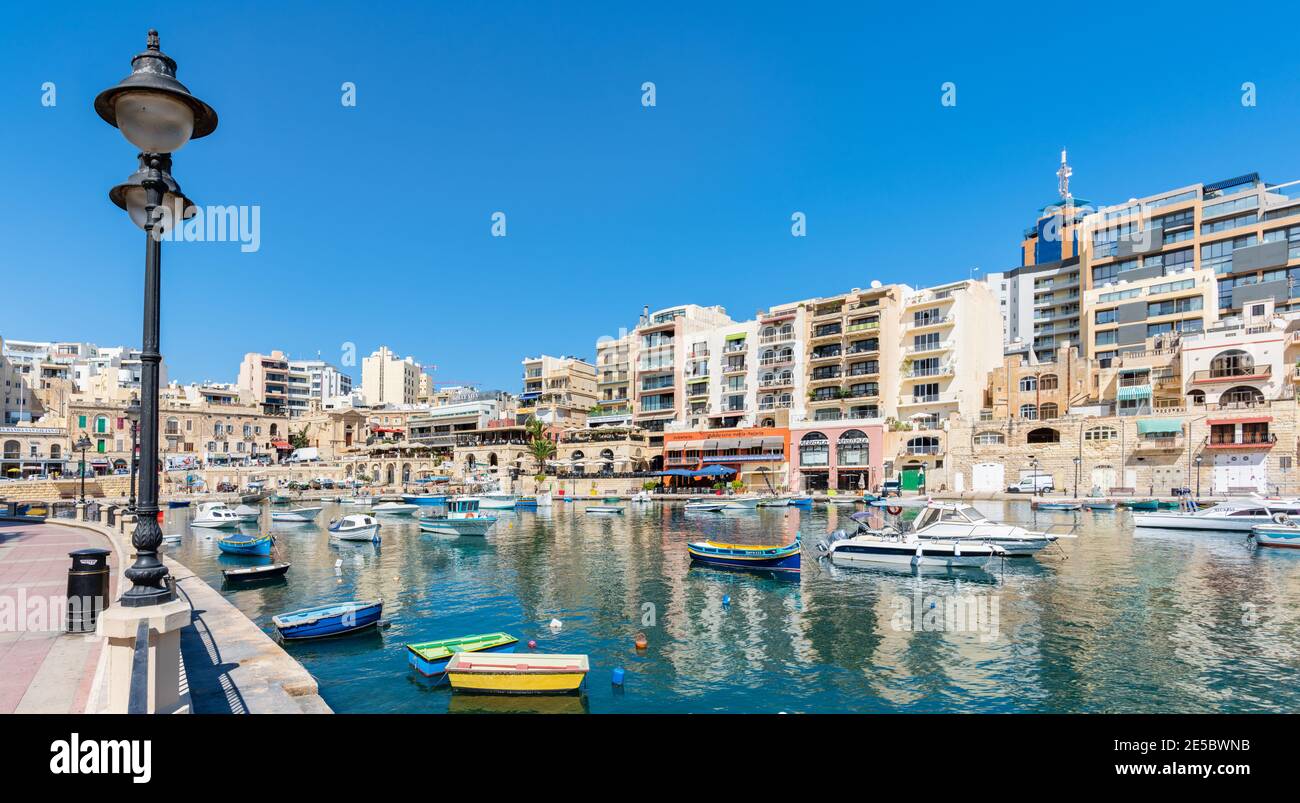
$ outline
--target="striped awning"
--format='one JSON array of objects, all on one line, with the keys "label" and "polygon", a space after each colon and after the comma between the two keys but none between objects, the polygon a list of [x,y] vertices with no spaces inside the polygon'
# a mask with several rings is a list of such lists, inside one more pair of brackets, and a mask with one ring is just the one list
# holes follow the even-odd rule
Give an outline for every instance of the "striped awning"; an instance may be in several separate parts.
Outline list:
[{"label": "striped awning", "polygon": [[1118,388],[1117,395],[1118,400],[1124,401],[1150,397],[1152,394],[1152,388],[1150,384],[1144,385],[1137,385]]},{"label": "striped awning", "polygon": [[1139,435],[1154,434],[1177,434],[1182,432],[1182,423],[1181,419],[1146,419],[1137,421],[1137,430]]}]

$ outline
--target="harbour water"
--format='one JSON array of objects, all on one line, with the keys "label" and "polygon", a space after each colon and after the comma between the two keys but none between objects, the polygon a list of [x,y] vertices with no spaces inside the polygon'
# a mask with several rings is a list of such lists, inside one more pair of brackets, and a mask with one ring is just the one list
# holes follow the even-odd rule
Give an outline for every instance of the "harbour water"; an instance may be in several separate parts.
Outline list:
[{"label": "harbour water", "polygon": [[[220,532],[188,527],[189,509],[168,510],[164,532],[185,534],[168,552],[210,583],[269,634],[273,614],[329,602],[383,597],[389,627],[358,636],[286,645],[319,681],[322,697],[338,712],[1196,712],[1278,712],[1300,710],[1300,686],[1290,681],[1300,666],[1300,553],[1249,548],[1243,535],[1134,530],[1128,512],[1032,513],[1026,503],[977,503],[990,518],[1045,526],[1079,523],[1076,536],[1032,559],[1009,559],[985,569],[915,575],[907,569],[848,569],[817,561],[816,543],[831,529],[846,525],[852,508],[768,509],[731,514],[689,513],[669,504],[628,505],[625,516],[585,515],[580,501],[540,511],[505,512],[486,539],[423,534],[410,517],[382,517],[382,545],[342,543],[328,538],[324,523],[350,509],[328,504],[315,525],[263,524],[277,535],[277,558],[294,564],[283,581],[248,587],[223,585],[221,570],[266,559],[223,557],[215,545]],[[495,631],[536,640],[538,652],[589,654],[592,668],[581,696],[537,698],[453,694],[447,685],[420,676],[407,665],[406,643]],[[789,542],[800,531],[804,539],[804,571],[792,579],[692,567],[684,544],[705,538],[742,543]],[[632,642],[639,631],[647,635],[649,648],[639,653]],[[622,688],[610,683],[615,667],[627,673]]]}]

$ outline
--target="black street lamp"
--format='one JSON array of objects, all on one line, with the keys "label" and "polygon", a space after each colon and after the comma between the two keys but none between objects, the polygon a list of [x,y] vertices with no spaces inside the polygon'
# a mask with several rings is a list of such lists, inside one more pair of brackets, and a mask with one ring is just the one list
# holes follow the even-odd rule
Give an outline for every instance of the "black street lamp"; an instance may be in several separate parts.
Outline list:
[{"label": "black street lamp", "polygon": [[128,504],[128,510],[134,513],[136,509],[136,486],[139,422],[141,410],[138,397],[134,394],[126,410],[126,414],[130,422],[132,439],[130,470],[130,492]]},{"label": "black street lamp", "polygon": [[102,119],[119,130],[130,143],[140,149],[138,169],[126,182],[113,188],[108,195],[146,234],[142,361],[138,518],[131,542],[137,553],[135,563],[124,572],[133,585],[119,600],[124,607],[138,607],[168,602],[175,597],[166,580],[168,573],[157,554],[163,535],[158,523],[159,367],[161,360],[159,331],[161,240],[167,229],[197,211],[170,174],[172,154],[190,140],[211,134],[217,126],[217,115],[210,106],[191,95],[188,89],[176,79],[176,62],[161,52],[158,33],[151,29],[148,33],[146,50],[133,57],[131,74],[96,97],[93,107]]},{"label": "black street lamp", "polygon": [[1201,465],[1203,460],[1203,456],[1199,454],[1195,456],[1194,462],[1196,466],[1197,476],[1196,494],[1198,499],[1201,494]]},{"label": "black street lamp", "polygon": [[1081,459],[1079,456],[1074,456],[1073,461],[1075,468],[1074,493],[1074,498],[1079,499],[1078,489],[1080,477]]},{"label": "black street lamp", "polygon": [[79,496],[79,503],[84,506],[86,502],[85,493],[86,451],[92,446],[92,442],[84,432],[73,445],[75,450],[80,451],[81,455],[79,466],[80,487]]}]

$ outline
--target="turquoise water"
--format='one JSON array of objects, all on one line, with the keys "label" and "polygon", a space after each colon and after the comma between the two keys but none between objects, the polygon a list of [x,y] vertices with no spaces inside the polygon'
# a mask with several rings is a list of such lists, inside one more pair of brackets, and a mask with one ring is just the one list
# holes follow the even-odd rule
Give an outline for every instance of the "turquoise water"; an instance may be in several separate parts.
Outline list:
[{"label": "turquoise water", "polygon": [[[323,524],[342,511],[329,504],[315,525],[274,524],[279,558],[293,561],[285,582],[247,589],[224,587],[220,570],[260,560],[219,555],[214,532],[187,527],[190,510],[170,510],[164,531],[186,533],[168,552],[213,585],[269,634],[273,614],[334,601],[383,597],[389,627],[368,634],[286,646],[319,681],[324,700],[340,712],[1021,712],[1292,711],[1300,709],[1300,687],[1292,681],[1300,663],[1300,553],[1249,549],[1243,536],[1133,530],[1128,513],[1041,513],[1038,526],[1079,524],[1076,537],[1034,559],[1013,559],[984,569],[917,575],[903,569],[847,569],[816,561],[815,545],[829,529],[846,524],[849,509],[766,509],[735,514],[693,513],[665,504],[632,507],[624,516],[583,515],[579,502],[540,512],[506,512],[486,539],[423,534],[411,518],[382,518],[381,546],[330,541]],[[538,698],[456,694],[407,668],[405,643],[500,630],[537,643],[538,652],[587,653],[593,667],[581,696]],[[705,537],[749,544],[790,541],[798,531],[805,537],[803,572],[792,581],[690,566],[684,543]],[[978,503],[992,519],[1033,522],[1027,503]],[[639,631],[648,636],[649,648],[638,655],[632,640]],[[610,683],[616,666],[627,672],[623,688]]]}]

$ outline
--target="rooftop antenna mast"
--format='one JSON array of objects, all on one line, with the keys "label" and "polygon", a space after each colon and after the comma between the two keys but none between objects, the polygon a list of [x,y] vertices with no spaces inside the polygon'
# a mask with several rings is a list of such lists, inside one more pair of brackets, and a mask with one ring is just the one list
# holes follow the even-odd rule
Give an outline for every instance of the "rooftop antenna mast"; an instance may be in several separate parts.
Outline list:
[{"label": "rooftop antenna mast", "polygon": [[1061,159],[1060,166],[1056,174],[1058,177],[1058,192],[1063,202],[1069,207],[1072,203],[1072,196],[1069,190],[1069,180],[1072,175],[1072,169],[1067,162],[1067,152],[1064,147],[1061,152]]}]

